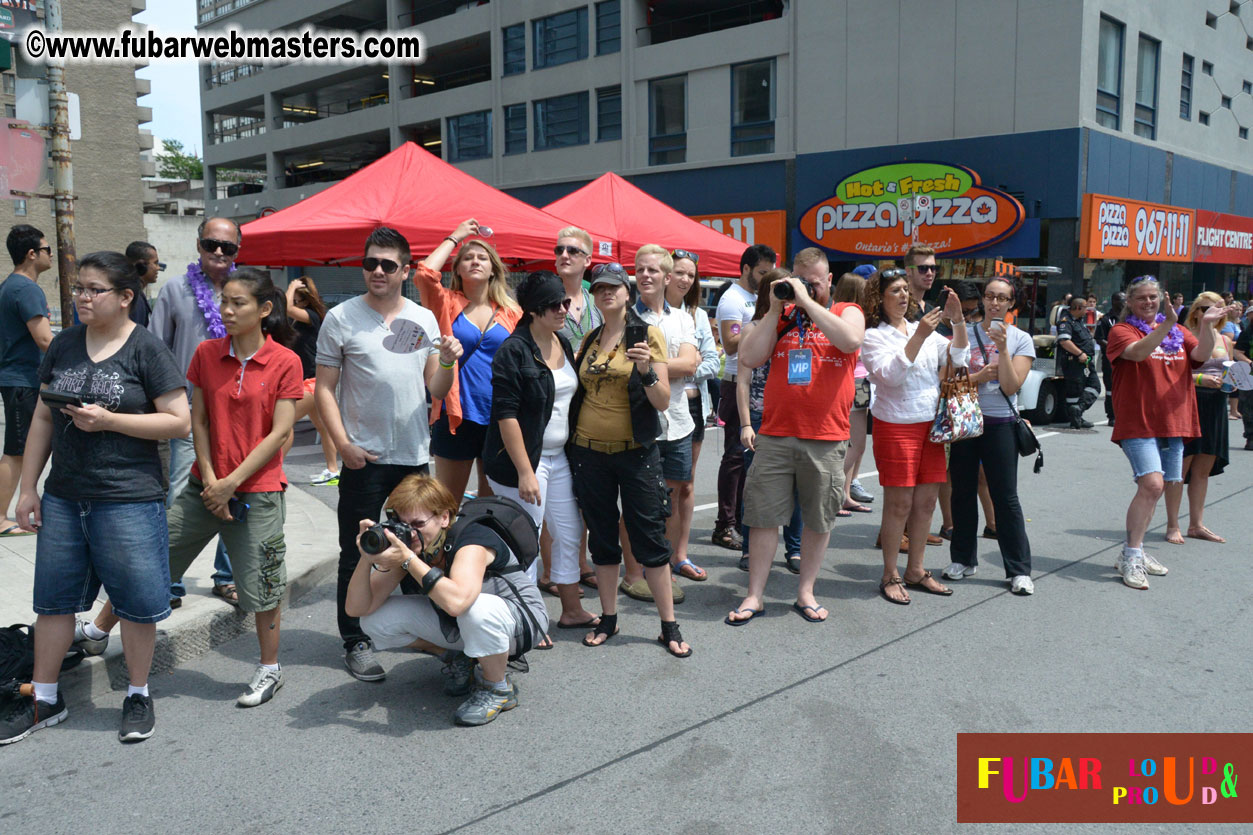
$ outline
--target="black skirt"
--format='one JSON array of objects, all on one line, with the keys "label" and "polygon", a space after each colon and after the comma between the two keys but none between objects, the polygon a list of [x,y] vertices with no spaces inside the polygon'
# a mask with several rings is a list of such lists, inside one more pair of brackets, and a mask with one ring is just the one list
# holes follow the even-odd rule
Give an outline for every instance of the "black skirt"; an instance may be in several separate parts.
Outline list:
[{"label": "black skirt", "polygon": [[1228,442],[1228,395],[1219,389],[1197,388],[1196,395],[1201,437],[1186,442],[1184,448],[1184,457],[1203,454],[1216,456],[1210,472],[1211,477],[1222,473],[1229,461]]}]

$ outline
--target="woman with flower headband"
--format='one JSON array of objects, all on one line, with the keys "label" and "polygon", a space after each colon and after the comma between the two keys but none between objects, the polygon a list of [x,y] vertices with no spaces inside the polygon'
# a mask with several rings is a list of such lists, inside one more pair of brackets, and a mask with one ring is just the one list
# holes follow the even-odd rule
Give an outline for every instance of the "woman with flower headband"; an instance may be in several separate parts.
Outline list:
[{"label": "woman with flower headband", "polygon": [[[481,233],[478,221],[467,218],[416,267],[413,279],[419,290],[421,304],[434,312],[442,334],[452,333],[464,348],[448,396],[433,403],[430,416],[433,422],[431,452],[436,464],[436,476],[456,497],[464,494],[472,466],[477,460],[479,477],[478,495],[491,495],[483,465],[483,451],[492,409],[492,363],[496,352],[514,329],[522,312],[509,293],[507,272],[496,250],[482,239],[466,240]],[[449,288],[442,285],[440,271],[453,249],[458,247]]]},{"label": "woman with flower headband", "polygon": [[1117,419],[1111,440],[1119,444],[1130,463],[1137,489],[1126,514],[1126,540],[1115,565],[1127,587],[1149,589],[1147,574],[1164,575],[1168,569],[1143,550],[1143,538],[1165,484],[1182,482],[1184,441],[1201,436],[1195,389],[1196,370],[1212,357],[1216,340],[1215,324],[1225,316],[1226,308],[1215,304],[1201,315],[1199,336],[1178,326],[1178,314],[1153,275],[1135,277],[1128,286],[1122,321],[1109,330],[1108,352],[1113,368],[1113,405]]}]

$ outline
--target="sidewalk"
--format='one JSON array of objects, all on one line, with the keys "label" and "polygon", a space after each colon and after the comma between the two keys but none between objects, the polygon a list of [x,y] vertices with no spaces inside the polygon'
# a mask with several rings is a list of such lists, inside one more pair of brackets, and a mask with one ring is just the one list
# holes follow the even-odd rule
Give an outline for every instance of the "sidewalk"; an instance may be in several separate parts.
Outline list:
[{"label": "sidewalk", "polygon": [[[159,625],[152,673],[164,672],[254,627],[253,619],[211,594],[211,579],[216,538],[193,564],[184,577],[188,591],[181,607]],[[335,512],[304,490],[291,484],[287,490],[286,555],[288,601],[297,599],[335,572],[338,550]],[[37,536],[0,537],[0,625],[33,622],[32,595]],[[104,655],[86,659],[77,667],[63,674],[61,680],[70,701],[86,701],[111,689],[124,688],[128,682],[121,646],[116,630]]]}]

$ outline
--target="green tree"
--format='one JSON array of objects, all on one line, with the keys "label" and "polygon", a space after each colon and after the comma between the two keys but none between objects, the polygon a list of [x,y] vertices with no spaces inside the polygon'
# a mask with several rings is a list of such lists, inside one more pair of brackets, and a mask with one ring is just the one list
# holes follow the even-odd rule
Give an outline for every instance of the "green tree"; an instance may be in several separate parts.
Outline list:
[{"label": "green tree", "polygon": [[163,153],[158,157],[159,163],[158,173],[160,177],[173,179],[196,180],[203,179],[203,163],[201,159],[193,154],[185,153],[182,141],[162,139]]}]

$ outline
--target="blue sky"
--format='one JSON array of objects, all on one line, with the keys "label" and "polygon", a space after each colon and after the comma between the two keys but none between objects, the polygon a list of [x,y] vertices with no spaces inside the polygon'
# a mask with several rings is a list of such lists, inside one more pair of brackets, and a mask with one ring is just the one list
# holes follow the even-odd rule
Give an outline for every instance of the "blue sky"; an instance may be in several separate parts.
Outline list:
[{"label": "blue sky", "polygon": [[[180,140],[187,150],[203,156],[201,127],[199,77],[198,66],[192,61],[155,63],[138,71],[137,76],[151,80],[152,93],[138,100],[139,104],[151,107],[153,111],[152,122],[146,126],[157,138]],[[195,31],[196,0],[148,0],[148,9],[135,17],[136,21],[146,24],[157,33],[190,33]]]}]

